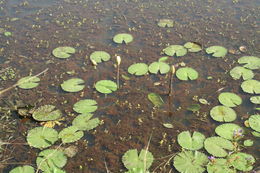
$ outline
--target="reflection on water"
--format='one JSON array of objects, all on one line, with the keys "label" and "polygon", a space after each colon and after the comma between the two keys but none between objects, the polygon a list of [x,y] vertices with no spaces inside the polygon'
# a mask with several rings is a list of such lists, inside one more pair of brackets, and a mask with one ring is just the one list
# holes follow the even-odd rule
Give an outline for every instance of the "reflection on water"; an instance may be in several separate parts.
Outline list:
[{"label": "reflection on water", "polygon": [[[179,150],[179,146],[175,141],[178,133],[184,130],[199,131],[204,133],[207,137],[214,135],[214,129],[219,123],[214,122],[208,115],[211,108],[219,104],[217,98],[221,87],[224,91],[237,93],[245,100],[240,107],[235,108],[239,118],[234,122],[243,126],[243,121],[250,115],[255,113],[255,106],[248,102],[249,95],[244,93],[240,88],[241,81],[234,81],[227,73],[234,67],[238,58],[245,55],[259,56],[259,9],[260,1],[224,0],[213,1],[205,0],[198,1],[194,0],[149,0],[48,0],[0,0],[0,7],[0,71],[9,68],[15,69],[15,79],[0,80],[1,88],[6,88],[12,85],[19,79],[30,74],[36,74],[49,67],[48,73],[41,77],[41,83],[36,89],[28,90],[14,89],[2,98],[6,100],[8,95],[16,95],[27,104],[33,104],[37,101],[36,107],[47,104],[53,104],[64,112],[65,120],[58,130],[70,125],[74,115],[72,105],[81,98],[92,98],[98,102],[99,109],[95,115],[103,120],[104,124],[85,136],[85,140],[76,143],[80,149],[78,155],[69,161],[64,169],[68,172],[106,172],[105,161],[110,171],[117,172],[124,169],[121,160],[123,153],[129,149],[134,148],[140,149],[145,147],[152,132],[150,150],[157,159]],[[196,53],[190,53],[183,57],[174,58],[170,57],[169,64],[176,64],[182,62],[198,71],[200,77],[196,81],[188,82],[179,81],[177,77],[173,79],[173,95],[169,98],[169,75],[147,75],[140,77],[131,76],[126,69],[132,64],[138,62],[150,63],[159,59],[162,55],[162,51],[167,45],[174,44],[182,45],[188,41],[199,42],[204,48],[214,45],[220,45],[226,47],[230,53],[224,58],[212,58],[203,51]],[[1,139],[5,140],[11,138],[20,142],[26,142],[25,137],[26,132],[39,124],[31,120],[25,121],[14,116],[1,121],[13,122],[0,133]],[[120,74],[130,77],[130,81],[120,77],[121,88],[117,92],[105,96],[96,92],[93,86],[96,81],[104,79],[116,80],[115,54],[122,56]],[[23,162],[35,166],[35,159],[38,151],[28,147],[18,147],[12,146],[7,151],[11,159],[5,163]],[[63,81],[73,77],[78,77],[86,80],[86,86],[83,92],[74,94],[62,92],[59,86]],[[72,46],[78,51],[71,58],[62,60],[54,57],[51,53],[53,49],[60,46]],[[95,69],[89,59],[89,55],[96,50],[106,51],[112,56],[112,60],[99,64]],[[134,41],[127,45],[118,45],[111,40],[115,34],[125,32],[133,35]],[[165,103],[163,107],[158,109],[154,108],[147,98],[149,92],[154,92],[161,95]],[[202,105],[199,115],[189,112],[185,109],[192,104],[197,103],[196,96],[206,99],[211,105]],[[174,28],[159,28],[156,23],[161,19],[172,19],[174,23]],[[255,147],[245,150],[256,157],[259,152],[259,140],[255,140]],[[2,166],[0,161],[0,165],[5,173],[20,164],[6,164]],[[174,129],[168,129],[162,126],[163,123],[173,123]],[[159,165],[161,161],[155,160],[152,169]],[[241,45],[246,47],[245,53],[238,50]],[[15,153],[28,153],[28,157],[22,157]],[[259,72],[255,70],[255,79],[259,79]],[[11,36],[5,36],[4,32],[11,32]],[[159,144],[165,135],[165,143]],[[167,167],[167,172],[174,167]],[[214,79],[208,81],[209,76]]]}]

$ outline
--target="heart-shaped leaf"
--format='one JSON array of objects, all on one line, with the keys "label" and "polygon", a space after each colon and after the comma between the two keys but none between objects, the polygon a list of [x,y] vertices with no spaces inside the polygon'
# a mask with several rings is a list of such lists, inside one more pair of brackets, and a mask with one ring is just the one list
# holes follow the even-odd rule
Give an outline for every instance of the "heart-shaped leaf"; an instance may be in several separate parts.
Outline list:
[{"label": "heart-shaped leaf", "polygon": [[260,58],[252,56],[244,56],[238,59],[238,61],[239,64],[245,64],[243,65],[245,68],[252,69],[252,70],[259,69],[260,67]]},{"label": "heart-shaped leaf", "polygon": [[260,96],[252,96],[251,98],[250,96],[250,101],[255,104],[260,104]]},{"label": "heart-shaped leaf", "polygon": [[224,123],[226,124],[222,124],[216,127],[215,131],[216,133],[217,134],[222,137],[229,140],[236,140],[241,138],[242,137],[243,137],[244,132],[243,127],[242,129],[239,125],[232,123]]},{"label": "heart-shaped leaf", "polygon": [[86,113],[90,113],[96,111],[98,107],[97,106],[97,102],[95,100],[89,99],[83,99],[85,100],[81,100],[75,103],[73,107],[73,110],[77,112],[78,113],[82,113],[82,114]]},{"label": "heart-shaped leaf", "polygon": [[254,93],[256,94],[260,94],[260,82],[257,80],[247,80],[245,81],[241,84],[241,86],[242,90],[247,93],[254,94]]},{"label": "heart-shaped leaf", "polygon": [[139,76],[147,74],[148,70],[148,68],[147,64],[143,63],[135,63],[128,67],[128,71],[131,75],[132,74]]},{"label": "heart-shaped leaf", "polygon": [[65,81],[61,84],[61,88],[65,91],[70,92],[76,92],[80,91],[84,89],[85,85],[82,85],[85,83],[83,79],[77,78],[73,78]]},{"label": "heart-shaped leaf", "polygon": [[20,79],[19,79],[17,83],[19,88],[25,89],[29,89],[37,87],[39,84],[40,78],[33,76],[26,76],[28,77],[24,77]]},{"label": "heart-shaped leaf", "polygon": [[217,106],[213,107],[210,111],[210,116],[215,120],[221,122],[230,122],[235,120],[236,118],[236,112],[231,108],[224,106]]},{"label": "heart-shaped leaf", "polygon": [[120,43],[120,44],[124,43],[127,44],[133,41],[133,36],[130,34],[125,33],[121,33],[119,34],[118,34],[113,37],[113,41],[116,43]]},{"label": "heart-shaped leaf", "polygon": [[254,115],[251,115],[249,118],[249,124],[252,129],[258,132],[260,132],[260,115],[258,114]]},{"label": "heart-shaped leaf", "polygon": [[203,143],[205,139],[205,136],[204,135],[200,133],[195,131],[192,135],[191,135],[189,131],[184,131],[182,132],[178,135],[177,140],[180,146],[183,148],[190,150],[198,150],[202,148],[203,147]]},{"label": "heart-shaped leaf", "polygon": [[164,53],[169,56],[173,56],[176,55],[177,57],[186,55],[187,54],[187,50],[184,46],[180,45],[171,45],[169,46],[164,49],[163,50]]},{"label": "heart-shaped leaf", "polygon": [[234,93],[228,92],[224,92],[222,93],[218,96],[218,98],[219,102],[225,106],[230,107],[235,107],[241,104],[242,104],[242,100],[241,97]]},{"label": "heart-shaped leaf", "polygon": [[9,173],[35,173],[34,168],[33,167],[28,165],[23,165],[25,166],[19,166],[11,170]]},{"label": "heart-shaped leaf", "polygon": [[154,62],[148,66],[150,67],[148,68],[150,73],[157,74],[159,71],[161,74],[165,74],[169,72],[170,71],[170,67],[167,63],[161,62]]},{"label": "heart-shaped leaf", "polygon": [[158,23],[158,26],[161,27],[173,27],[174,25],[174,24],[173,20],[169,19],[160,19]]},{"label": "heart-shaped leaf", "polygon": [[189,52],[198,52],[202,50],[202,48],[200,44],[193,42],[188,42],[184,44],[184,47],[188,49]]},{"label": "heart-shaped leaf", "polygon": [[91,119],[93,115],[91,114],[80,114],[82,115],[79,115],[72,121],[72,125],[77,127],[79,130],[83,130],[83,131],[87,130],[88,131],[93,129],[97,127],[101,123],[99,119],[97,118],[95,118]]},{"label": "heart-shaped leaf", "polygon": [[187,81],[187,80],[191,79],[189,80],[194,80],[198,78],[198,72],[192,68],[188,67],[181,67],[183,68],[179,68],[176,72],[176,75],[178,79]]},{"label": "heart-shaped leaf", "polygon": [[58,58],[63,58],[61,59],[72,57],[70,56],[76,52],[76,50],[72,47],[65,46],[63,47],[59,47],[55,48],[52,52],[53,55]]},{"label": "heart-shaped leaf", "polygon": [[59,110],[55,110],[55,106],[51,105],[45,105],[43,106],[42,106],[37,109],[33,112],[33,115],[32,115],[35,120],[40,121],[52,121],[57,119],[61,117],[62,115],[61,111]]},{"label": "heart-shaped leaf", "polygon": [[233,68],[230,72],[231,77],[235,80],[240,79],[242,76],[243,80],[248,80],[253,78],[254,76],[254,74],[252,70],[244,68],[244,67],[237,66]]},{"label": "heart-shaped leaf", "polygon": [[219,157],[224,157],[228,155],[228,152],[225,150],[233,150],[234,148],[233,143],[228,140],[224,138],[220,137],[208,137],[204,142],[204,147],[207,151],[209,153],[214,156]]},{"label": "heart-shaped leaf", "polygon": [[117,84],[114,82],[110,80],[101,80],[99,81],[95,84],[95,86],[96,90],[100,92],[100,93],[107,94],[112,93],[112,92],[117,90]]},{"label": "heart-shaped leaf", "polygon": [[212,54],[213,57],[224,57],[227,53],[227,49],[221,46],[213,46],[206,48],[207,55],[208,54]]},{"label": "heart-shaped leaf", "polygon": [[71,126],[66,128],[65,128],[59,133],[58,137],[62,139],[62,141],[64,144],[67,143],[71,143],[77,141],[84,136],[84,135],[83,131],[81,131],[75,126]]},{"label": "heart-shaped leaf", "polygon": [[101,63],[103,61],[108,61],[111,57],[107,52],[103,51],[97,51],[93,52],[90,56],[90,58],[91,60],[96,62],[97,63]]}]

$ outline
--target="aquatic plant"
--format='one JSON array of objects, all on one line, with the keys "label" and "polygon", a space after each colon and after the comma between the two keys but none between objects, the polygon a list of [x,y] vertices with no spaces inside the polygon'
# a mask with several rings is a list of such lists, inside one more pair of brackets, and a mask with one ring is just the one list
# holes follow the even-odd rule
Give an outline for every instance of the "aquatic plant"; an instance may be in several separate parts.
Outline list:
[{"label": "aquatic plant", "polygon": [[253,80],[253,79],[251,80],[247,80],[243,82],[242,81],[241,87],[244,92],[252,94],[260,94],[260,82],[257,80]]},{"label": "aquatic plant", "polygon": [[61,88],[65,91],[70,92],[76,92],[80,91],[84,89],[85,85],[82,85],[86,82],[82,79],[78,78],[72,78],[70,79],[69,79],[65,81],[61,84]]},{"label": "aquatic plant", "polygon": [[61,138],[62,142],[62,143],[66,144],[64,143],[71,143],[77,141],[84,136],[84,135],[83,131],[81,131],[75,126],[70,126],[66,128],[65,128],[61,131],[59,132],[58,137]]},{"label": "aquatic plant", "polygon": [[210,157],[210,161],[207,166],[207,172],[210,173],[236,173],[237,171],[233,168],[232,167],[232,166],[227,159],[221,158],[213,158],[211,159]]},{"label": "aquatic plant", "polygon": [[250,101],[255,104],[260,104],[260,96],[252,96],[251,98],[250,96]]},{"label": "aquatic plant", "polygon": [[218,98],[219,102],[225,106],[230,107],[235,107],[241,104],[242,104],[242,100],[241,97],[234,93],[228,92],[224,92],[222,93],[218,96]]},{"label": "aquatic plant", "polygon": [[105,94],[109,94],[117,90],[118,88],[117,89],[117,84],[114,82],[110,80],[102,80],[98,81],[95,85],[96,90],[100,92],[101,93]]},{"label": "aquatic plant", "polygon": [[32,115],[35,120],[40,121],[50,121],[55,120],[61,117],[62,115],[61,111],[57,109],[58,110],[55,110],[55,106],[53,105],[45,105],[43,106],[42,106],[38,108],[34,111]]},{"label": "aquatic plant", "polygon": [[18,80],[17,84],[19,88],[26,89],[30,89],[34,88],[38,86],[40,81],[40,78],[37,77],[27,76],[28,77],[24,77]]},{"label": "aquatic plant", "polygon": [[128,67],[128,72],[131,74],[135,74],[133,75],[139,76],[144,75],[148,73],[148,65],[144,63],[135,63]]},{"label": "aquatic plant", "polygon": [[258,132],[260,132],[260,114],[255,114],[257,115],[251,115],[248,120],[250,127],[254,130]]},{"label": "aquatic plant", "polygon": [[155,107],[161,107],[164,103],[164,102],[160,95],[155,93],[149,93],[148,95],[148,99],[152,102]]},{"label": "aquatic plant", "polygon": [[160,27],[173,27],[174,25],[174,23],[172,19],[160,19],[158,23],[156,24]]},{"label": "aquatic plant", "polygon": [[83,113],[81,114],[90,113],[96,111],[98,107],[97,104],[97,102],[95,100],[91,99],[82,99],[84,100],[80,100],[73,105],[73,110],[78,113]]},{"label": "aquatic plant", "polygon": [[215,130],[216,134],[226,139],[231,140],[236,140],[240,139],[244,136],[244,132],[243,127],[242,129],[239,125],[232,123],[224,123],[226,124],[222,124],[216,127]]},{"label": "aquatic plant", "polygon": [[76,51],[76,49],[72,47],[66,46],[62,47],[58,47],[53,50],[52,53],[56,58],[62,58],[60,59],[70,58],[72,54],[74,54]]},{"label": "aquatic plant", "polygon": [[253,70],[258,69],[260,69],[260,58],[253,56],[244,56],[238,59],[238,61],[239,64],[244,64],[243,67]]},{"label": "aquatic plant", "polygon": [[188,67],[181,67],[183,68],[179,68],[176,72],[176,75],[178,79],[186,81],[189,80],[196,80],[198,77],[198,73],[195,69]]},{"label": "aquatic plant", "polygon": [[127,44],[133,41],[133,36],[131,34],[125,33],[122,33],[118,34],[113,37],[113,41],[116,43],[122,44],[123,43]]},{"label": "aquatic plant", "polygon": [[184,46],[187,50],[188,49],[189,52],[198,52],[202,50],[202,48],[200,44],[193,42],[188,42],[184,44]]},{"label": "aquatic plant", "polygon": [[157,62],[154,62],[150,64],[148,68],[150,73],[157,74],[159,71],[161,74],[165,74],[169,72],[170,71],[170,67],[167,63],[163,62],[159,62],[161,61]]},{"label": "aquatic plant", "polygon": [[246,67],[237,66],[235,67],[234,68],[230,70],[230,74],[233,79],[236,80],[237,80],[241,78],[244,80],[248,80],[253,78],[254,76],[254,74],[252,70],[248,69],[244,68]]},{"label": "aquatic plant", "polygon": [[172,56],[176,55],[177,57],[186,55],[187,54],[187,50],[184,46],[180,45],[171,45],[162,50],[165,54],[169,56]]},{"label": "aquatic plant", "polygon": [[87,113],[88,114],[83,114],[79,115],[72,121],[72,125],[76,127],[80,130],[87,131],[91,130],[97,127],[101,123],[99,119],[97,118],[90,119],[92,118],[93,114]]},{"label": "aquatic plant", "polygon": [[254,142],[253,140],[248,139],[244,141],[243,144],[244,146],[248,147],[253,146]]},{"label": "aquatic plant", "polygon": [[109,55],[110,54],[104,51],[93,51],[95,52],[91,53],[90,57],[91,61],[95,61],[97,63],[101,63],[102,61],[106,61],[110,60],[111,56]]},{"label": "aquatic plant", "polygon": [[198,104],[192,104],[188,106],[187,109],[188,110],[194,112],[192,113],[197,112],[200,110],[201,106]]},{"label": "aquatic plant", "polygon": [[210,111],[210,116],[215,120],[221,122],[230,122],[235,120],[237,115],[236,114],[236,113],[232,108],[224,106],[217,106],[213,107]]},{"label": "aquatic plant", "polygon": [[192,150],[198,150],[202,148],[203,148],[203,143],[205,139],[205,136],[201,133],[195,131],[191,136],[191,133],[188,131],[184,131],[179,134],[178,135],[177,140],[180,146],[185,149]]},{"label": "aquatic plant", "polygon": [[35,171],[33,167],[28,165],[23,165],[25,166],[19,166],[11,170],[9,173],[35,173]]},{"label": "aquatic plant", "polygon": [[225,56],[227,53],[228,52],[227,49],[221,46],[213,46],[206,48],[206,53],[208,54],[212,54],[213,57],[225,57]]},{"label": "aquatic plant", "polygon": [[249,171],[253,169],[253,165],[255,162],[255,158],[251,155],[246,153],[240,152],[236,153],[234,153],[229,156],[228,159],[231,165],[236,169],[240,171]]}]

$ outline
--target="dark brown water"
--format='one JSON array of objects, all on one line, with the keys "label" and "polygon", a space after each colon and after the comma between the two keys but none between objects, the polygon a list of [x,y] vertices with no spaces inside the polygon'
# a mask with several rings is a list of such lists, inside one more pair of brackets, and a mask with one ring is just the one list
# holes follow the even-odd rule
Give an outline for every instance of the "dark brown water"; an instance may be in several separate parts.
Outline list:
[{"label": "dark brown water", "polygon": [[[255,113],[254,106],[248,101],[250,96],[242,91],[240,87],[241,81],[235,81],[226,73],[235,66],[237,59],[245,55],[259,56],[260,51],[259,42],[260,0],[220,0],[216,1],[210,0],[104,0],[97,1],[92,0],[0,0],[0,28],[13,34],[8,37],[0,34],[0,71],[10,68],[15,71],[15,77],[0,81],[0,89],[8,88],[21,78],[30,74],[36,74],[49,67],[48,72],[40,77],[41,81],[38,87],[30,90],[14,89],[2,95],[1,108],[7,107],[6,101],[11,102],[21,101],[26,105],[33,105],[37,107],[51,103],[63,111],[65,120],[55,129],[59,130],[69,125],[74,117],[70,116],[73,112],[72,107],[75,102],[83,98],[95,99],[98,103],[99,109],[95,112],[95,116],[103,120],[104,124],[86,134],[84,138],[75,144],[79,147],[79,153],[68,161],[64,169],[69,173],[106,172],[105,162],[109,171],[114,172],[121,172],[125,169],[121,161],[122,154],[130,149],[136,148],[140,150],[146,147],[151,133],[152,137],[149,149],[156,158],[151,169],[152,170],[165,160],[158,159],[181,150],[175,139],[178,133],[184,130],[199,131],[208,136],[213,136],[215,128],[218,124],[209,117],[209,112],[212,107],[219,104],[217,98],[219,89],[224,87],[223,91],[234,92],[238,94],[245,100],[241,106],[235,108],[239,118],[234,122],[243,126],[243,121],[251,114]],[[150,63],[157,60],[161,55],[162,50],[169,44],[183,44],[189,41],[197,42],[205,47],[220,45],[239,54],[230,53],[224,58],[213,58],[202,51],[198,53],[191,53],[179,58],[171,57],[168,63],[173,64],[184,62],[199,72],[199,77],[196,81],[180,82],[175,76],[173,80],[173,94],[170,98],[167,94],[169,90],[169,75],[146,75],[138,78],[127,73],[127,67],[136,62]],[[11,114],[1,113],[0,124],[0,139],[14,143],[26,143],[26,132],[40,123],[19,117],[14,109]],[[36,167],[35,160],[39,150],[31,148],[26,145],[6,145],[0,156],[0,170],[5,173],[18,165],[27,164]],[[96,92],[93,86],[96,81],[104,79],[116,80],[115,58],[114,54],[119,54],[122,58],[120,73],[131,77],[130,81],[121,78],[121,89],[107,96]],[[72,77],[78,77],[86,80],[86,86],[83,92],[73,93],[66,93],[60,90],[60,83]],[[98,65],[95,70],[88,58],[91,53],[97,50],[107,51],[112,56],[112,60]],[[53,49],[60,46],[71,46],[77,49],[77,53],[68,59],[57,59],[51,53]],[[133,35],[134,41],[128,45],[116,45],[112,40],[114,34],[125,32]],[[194,96],[207,99],[211,104],[202,106],[200,113],[196,115],[186,110],[188,106],[195,103]],[[165,102],[164,106],[159,109],[154,109],[147,96],[151,91],[160,94]],[[165,18],[174,20],[175,24],[173,28],[161,28],[157,26],[157,21]],[[255,156],[258,162],[255,166],[259,166],[259,140],[249,137],[255,140],[255,147],[244,150]],[[172,166],[167,166],[166,169],[156,172],[176,172]],[[165,123],[173,123],[174,129],[168,129],[161,125]],[[247,48],[245,53],[238,51],[240,45]],[[255,79],[260,79],[259,70],[255,72]],[[74,70],[76,74],[70,75],[65,72]],[[207,80],[207,76],[212,76],[213,80]],[[154,82],[160,82],[160,86],[155,86]]]}]

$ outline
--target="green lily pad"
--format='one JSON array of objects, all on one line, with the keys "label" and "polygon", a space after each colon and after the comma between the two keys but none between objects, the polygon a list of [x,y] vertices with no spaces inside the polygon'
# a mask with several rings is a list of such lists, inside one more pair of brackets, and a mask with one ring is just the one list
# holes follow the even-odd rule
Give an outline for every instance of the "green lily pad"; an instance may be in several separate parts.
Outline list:
[{"label": "green lily pad", "polygon": [[189,131],[184,131],[182,132],[178,135],[177,140],[180,146],[183,148],[190,150],[198,150],[202,148],[203,148],[203,143],[205,139],[205,136],[204,135],[200,133],[195,131],[194,133],[193,131],[192,137]]},{"label": "green lily pad", "polygon": [[225,150],[233,150],[234,148],[232,142],[224,138],[220,137],[208,137],[204,142],[204,147],[207,151],[207,152],[216,157],[224,157],[228,155],[228,152]]},{"label": "green lily pad", "polygon": [[128,67],[128,71],[131,75],[132,74],[139,76],[147,74],[148,70],[148,65],[144,63],[135,63]]},{"label": "green lily pad", "polygon": [[249,124],[252,129],[258,132],[260,132],[260,115],[258,114],[254,115],[251,115],[249,118]]},{"label": "green lily pad", "polygon": [[232,108],[224,106],[217,106],[213,107],[210,111],[210,115],[215,121],[224,122],[230,122],[235,120],[237,115],[236,114],[236,113]]},{"label": "green lily pad", "polygon": [[65,128],[59,133],[58,137],[62,139],[62,143],[71,143],[77,141],[84,136],[84,135],[83,131],[81,131],[75,126],[71,126],[66,128]]},{"label": "green lily pad", "polygon": [[19,79],[17,83],[19,88],[25,89],[29,89],[37,87],[39,84],[40,78],[36,77],[29,76]]},{"label": "green lily pad", "polygon": [[253,78],[254,76],[254,74],[252,70],[244,68],[244,67],[237,66],[233,68],[230,72],[231,77],[235,80],[237,80],[241,78],[242,76],[243,80],[248,80]]},{"label": "green lily pad", "polygon": [[206,53],[208,54],[212,54],[213,57],[224,57],[227,53],[227,49],[221,46],[213,46],[206,48]]},{"label": "green lily pad", "polygon": [[252,96],[251,98],[250,96],[250,101],[255,104],[260,104],[260,96]]},{"label": "green lily pad", "polygon": [[112,93],[112,92],[117,90],[117,84],[114,82],[110,80],[102,80],[98,81],[95,85],[96,90],[100,92],[101,93],[105,94],[109,94]]},{"label": "green lily pad", "polygon": [[243,171],[249,171],[253,169],[253,165],[255,162],[255,158],[251,155],[246,153],[238,152],[239,153],[235,153],[229,156],[228,159],[232,165],[232,166],[238,170]]},{"label": "green lily pad", "polygon": [[219,102],[225,106],[230,107],[235,107],[241,104],[242,104],[242,100],[241,97],[234,93],[228,92],[224,92],[222,93],[218,96],[218,98]]},{"label": "green lily pad", "polygon": [[65,155],[61,150],[55,149],[46,149],[48,150],[41,151],[38,156],[36,160],[37,167],[41,170],[47,172],[54,172],[53,170],[57,169],[61,169],[62,168],[66,165],[67,161],[67,157]]},{"label": "green lily pad", "polygon": [[148,99],[153,103],[155,107],[161,107],[164,103],[163,99],[160,97],[161,96],[155,93],[149,93],[148,95]]},{"label": "green lily pad", "polygon": [[180,45],[171,45],[169,46],[164,49],[163,50],[164,53],[169,56],[173,56],[176,55],[177,57],[186,55],[187,54],[187,50],[184,46]]},{"label": "green lily pad", "polygon": [[244,64],[243,66],[246,68],[253,70],[258,69],[260,68],[260,58],[252,56],[244,56],[238,59],[238,61],[239,64]]},{"label": "green lily pad", "polygon": [[96,111],[98,107],[97,104],[98,103],[94,100],[90,99],[83,99],[85,100],[81,100],[75,103],[73,107],[73,110],[78,113],[90,113]]},{"label": "green lily pad", "polygon": [[244,146],[248,147],[253,146],[254,142],[253,140],[248,139],[244,141],[243,144]]},{"label": "green lily pad", "polygon": [[35,173],[34,168],[33,167],[28,165],[23,165],[25,166],[19,166],[11,170],[9,173]]},{"label": "green lily pad", "polygon": [[93,115],[89,113],[87,114],[83,114],[79,115],[72,121],[72,125],[76,127],[80,130],[87,131],[91,130],[97,127],[101,123],[99,119],[97,118],[95,118],[91,119]]},{"label": "green lily pad", "polygon": [[245,81],[241,84],[241,86],[242,90],[247,93],[254,94],[254,93],[256,94],[260,94],[260,82],[257,80],[247,80]]},{"label": "green lily pad", "polygon": [[37,109],[33,112],[33,115],[32,115],[35,120],[40,121],[52,121],[57,119],[61,117],[62,115],[61,111],[59,110],[54,110],[55,108],[55,106],[51,105],[46,105],[42,106]]},{"label": "green lily pad", "polygon": [[53,50],[52,53],[56,58],[63,58],[61,59],[72,57],[70,56],[76,52],[75,48],[66,46],[63,47],[58,47]]},{"label": "green lily pad", "polygon": [[163,57],[159,58],[159,60],[157,61],[161,62],[165,62],[170,58],[166,56]]},{"label": "green lily pad", "polygon": [[187,109],[188,110],[194,112],[192,113],[199,111],[201,107],[199,104],[192,104],[188,106]]},{"label": "green lily pad", "polygon": [[123,173],[147,173],[150,171],[145,171],[144,168],[133,168],[131,169],[126,172]]},{"label": "green lily pad", "polygon": [[260,132],[254,131],[252,132],[251,132],[253,136],[258,137],[260,137]]},{"label": "green lily pad", "polygon": [[173,20],[169,19],[160,19],[158,23],[158,26],[161,27],[173,27],[174,25],[174,24]]},{"label": "green lily pad", "polygon": [[8,31],[5,31],[4,34],[4,36],[8,37],[13,35],[12,34],[12,33]]},{"label": "green lily pad", "polygon": [[37,127],[33,129],[32,129],[28,132],[27,139],[28,144],[33,147],[42,149],[45,148],[46,148],[54,144],[58,139],[58,132],[54,129],[46,127]]},{"label": "green lily pad", "polygon": [[122,161],[124,165],[128,170],[135,169],[143,169],[148,170],[152,164],[154,158],[151,152],[150,152],[146,150],[142,149],[139,155],[137,149],[131,149],[124,153],[123,158],[122,156]]},{"label": "green lily pad", "polygon": [[133,41],[133,36],[130,34],[125,33],[121,33],[119,34],[118,34],[113,37],[113,41],[116,43],[120,43],[120,44],[124,43],[127,44]]},{"label": "green lily pad", "polygon": [[80,91],[84,89],[85,85],[82,85],[86,82],[82,79],[78,78],[73,78],[65,81],[61,84],[61,88],[65,91],[70,92],[76,92]]},{"label": "green lily pad", "polygon": [[207,172],[210,173],[236,173],[236,170],[231,168],[231,166],[227,160],[222,158],[215,158],[214,160],[208,163],[207,168]]},{"label": "green lily pad", "polygon": [[187,81],[187,80],[191,79],[189,80],[196,80],[198,77],[198,73],[195,69],[188,67],[181,67],[183,68],[179,68],[176,72],[176,75],[178,79]]},{"label": "green lily pad", "polygon": [[184,47],[188,49],[189,52],[198,52],[202,50],[201,44],[200,46],[198,43],[192,42],[188,42],[184,44]]},{"label": "green lily pad", "polygon": [[206,155],[198,151],[183,151],[179,153],[174,157],[173,164],[174,166],[177,170],[178,171],[182,173],[203,173],[205,170],[205,168],[204,168],[207,164],[208,163],[208,159]]},{"label": "green lily pad", "polygon": [[159,71],[161,74],[165,74],[169,72],[170,71],[170,67],[167,63],[161,62],[152,62],[154,63],[150,64],[148,68],[150,73],[157,74]]},{"label": "green lily pad", "polygon": [[103,61],[108,61],[111,57],[107,52],[103,51],[97,51],[93,52],[90,56],[90,58],[91,60],[96,62],[97,63],[101,63]]},{"label": "green lily pad", "polygon": [[222,124],[218,126],[217,126],[215,130],[216,134],[226,139],[231,140],[235,140],[240,138],[243,137],[244,132],[243,127],[242,129],[239,125],[232,123],[224,123],[226,124]]}]

